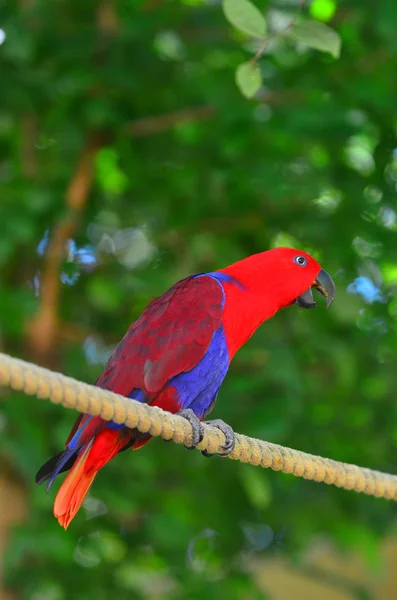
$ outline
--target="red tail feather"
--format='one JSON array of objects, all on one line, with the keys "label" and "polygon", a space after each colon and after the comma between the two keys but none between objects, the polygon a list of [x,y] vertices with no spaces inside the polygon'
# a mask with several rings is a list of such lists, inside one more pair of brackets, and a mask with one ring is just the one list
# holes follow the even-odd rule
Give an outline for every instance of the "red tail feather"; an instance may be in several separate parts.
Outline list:
[{"label": "red tail feather", "polygon": [[54,507],[54,515],[58,520],[60,525],[66,529],[80,508],[99,469],[112,459],[128,441],[128,435],[126,435],[126,430],[117,430],[105,429],[98,434],[93,440],[91,440],[74,464],[61,486],[56,497]]}]

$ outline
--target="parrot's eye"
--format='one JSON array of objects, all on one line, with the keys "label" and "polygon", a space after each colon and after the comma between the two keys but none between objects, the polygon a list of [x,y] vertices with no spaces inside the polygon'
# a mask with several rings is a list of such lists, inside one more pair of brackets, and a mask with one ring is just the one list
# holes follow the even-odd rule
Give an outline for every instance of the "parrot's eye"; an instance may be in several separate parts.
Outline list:
[{"label": "parrot's eye", "polygon": [[300,266],[306,266],[307,262],[307,259],[303,256],[296,256],[295,258],[294,256],[294,261]]}]

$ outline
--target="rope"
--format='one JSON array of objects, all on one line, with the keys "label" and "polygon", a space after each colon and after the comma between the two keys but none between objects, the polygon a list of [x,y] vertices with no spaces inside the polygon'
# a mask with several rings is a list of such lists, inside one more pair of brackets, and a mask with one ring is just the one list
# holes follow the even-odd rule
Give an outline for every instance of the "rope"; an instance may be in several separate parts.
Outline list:
[{"label": "rope", "polygon": [[[106,420],[111,420],[146,433],[189,446],[192,441],[192,431],[190,423],[184,418],[124,397],[114,393],[73,379],[10,356],[0,353],[0,384],[29,395],[38,397],[80,412],[99,415]],[[397,500],[397,476],[360,467],[309,454],[245,436],[237,433],[235,448],[228,457],[234,460],[279,471],[299,477],[378,497]],[[218,430],[204,424],[205,438],[196,448],[212,453],[220,452],[225,436]]]}]

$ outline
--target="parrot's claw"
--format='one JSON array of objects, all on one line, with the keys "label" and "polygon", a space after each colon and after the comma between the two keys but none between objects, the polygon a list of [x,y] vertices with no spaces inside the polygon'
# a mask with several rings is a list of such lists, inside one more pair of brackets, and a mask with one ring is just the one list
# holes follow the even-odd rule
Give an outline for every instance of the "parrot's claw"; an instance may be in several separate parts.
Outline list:
[{"label": "parrot's claw", "polygon": [[[216,419],[214,420],[206,421],[206,424],[216,428],[220,430],[224,434],[225,438],[225,444],[222,446],[223,452],[217,453],[216,454],[223,457],[229,455],[233,451],[235,444],[235,434],[231,426],[226,423],[220,419]],[[204,450],[202,453],[203,456],[208,457],[214,456],[214,454],[211,454]]]},{"label": "parrot's claw", "polygon": [[190,450],[195,448],[203,439],[204,435],[204,430],[202,425],[199,419],[193,411],[192,409],[183,409],[176,414],[188,420],[191,425],[192,429],[192,442],[191,446],[185,446],[185,448]]}]

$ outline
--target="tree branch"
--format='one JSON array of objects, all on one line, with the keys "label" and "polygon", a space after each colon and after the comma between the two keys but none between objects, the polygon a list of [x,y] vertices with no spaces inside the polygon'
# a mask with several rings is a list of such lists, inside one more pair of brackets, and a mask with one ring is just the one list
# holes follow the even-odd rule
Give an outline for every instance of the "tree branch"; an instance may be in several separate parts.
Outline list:
[{"label": "tree branch", "polygon": [[146,136],[162,132],[182,123],[207,120],[213,117],[217,113],[216,108],[210,105],[204,105],[202,106],[178,110],[162,115],[138,119],[130,122],[125,125],[125,132],[134,137]]},{"label": "tree branch", "polygon": [[72,237],[79,224],[81,216],[91,190],[93,178],[93,159],[96,152],[103,143],[103,136],[92,136],[81,154],[76,170],[66,191],[65,200],[68,211],[65,217],[60,220],[54,231],[46,256],[41,279],[41,302],[38,312],[33,320],[28,325],[28,346],[31,353],[41,362],[47,364],[51,363],[54,356],[55,343],[58,335],[57,305],[60,293],[60,270],[67,241]]},{"label": "tree branch", "polygon": [[37,150],[35,144],[38,132],[38,127],[37,116],[34,114],[26,114],[21,117],[20,128],[21,139],[20,142],[20,156],[22,172],[25,177],[29,179],[33,179],[36,177],[38,169],[37,156]]}]

